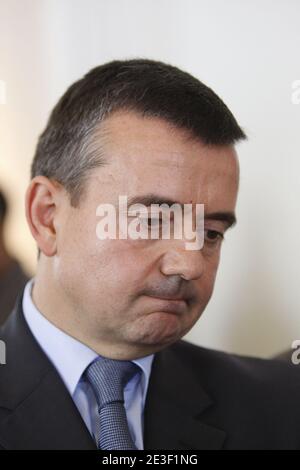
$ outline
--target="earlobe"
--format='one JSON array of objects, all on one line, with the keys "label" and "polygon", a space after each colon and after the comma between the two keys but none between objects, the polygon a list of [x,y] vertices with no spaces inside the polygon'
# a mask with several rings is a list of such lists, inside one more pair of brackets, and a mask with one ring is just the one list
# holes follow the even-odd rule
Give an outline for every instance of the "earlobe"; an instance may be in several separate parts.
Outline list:
[{"label": "earlobe", "polygon": [[32,235],[36,241],[39,248],[46,256],[54,256],[56,253],[56,233],[54,221],[57,211],[57,186],[52,181],[45,177],[41,176],[36,176],[31,182],[27,190],[25,201],[27,221]]}]

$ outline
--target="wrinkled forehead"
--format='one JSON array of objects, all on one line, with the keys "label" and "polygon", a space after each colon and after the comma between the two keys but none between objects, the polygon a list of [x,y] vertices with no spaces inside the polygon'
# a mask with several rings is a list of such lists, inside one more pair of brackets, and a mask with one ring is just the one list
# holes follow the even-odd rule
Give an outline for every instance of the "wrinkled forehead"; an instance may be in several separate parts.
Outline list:
[{"label": "wrinkled forehead", "polygon": [[238,184],[238,162],[236,153],[234,148],[229,146],[225,147],[211,146],[204,145],[199,139],[192,138],[187,131],[176,128],[167,122],[157,118],[142,117],[135,114],[126,112],[113,115],[107,119],[103,125],[98,137],[103,152],[108,161],[107,165],[96,170],[95,174],[103,191],[110,193],[114,191],[124,194],[159,192],[163,197],[167,197],[182,202],[195,202],[208,203],[209,199],[230,199],[234,205]]}]

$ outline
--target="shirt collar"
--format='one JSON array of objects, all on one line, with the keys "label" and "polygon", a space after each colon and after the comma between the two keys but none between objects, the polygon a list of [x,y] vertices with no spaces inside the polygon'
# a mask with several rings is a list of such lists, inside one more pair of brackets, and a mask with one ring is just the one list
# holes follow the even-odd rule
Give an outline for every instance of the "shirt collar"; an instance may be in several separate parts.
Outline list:
[{"label": "shirt collar", "polygon": [[[46,355],[56,368],[69,392],[73,396],[77,386],[85,370],[99,355],[90,348],[57,327],[44,317],[34,304],[31,295],[31,290],[35,279],[31,279],[25,286],[23,298],[23,310],[25,319],[33,335]],[[143,398],[145,399],[147,391],[154,355],[150,355],[132,361],[141,368],[143,378],[142,382],[143,392]]]}]

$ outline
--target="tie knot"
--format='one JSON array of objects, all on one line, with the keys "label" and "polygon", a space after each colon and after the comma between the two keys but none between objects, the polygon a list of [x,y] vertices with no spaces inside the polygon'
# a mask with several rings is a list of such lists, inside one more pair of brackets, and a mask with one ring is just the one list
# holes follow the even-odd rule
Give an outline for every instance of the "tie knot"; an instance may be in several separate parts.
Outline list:
[{"label": "tie knot", "polygon": [[92,388],[95,394],[99,409],[100,409],[107,404],[115,402],[124,402],[124,397],[123,390],[125,386],[140,370],[138,366],[132,362],[115,360],[104,358],[99,358],[89,365],[85,372],[85,376]]}]

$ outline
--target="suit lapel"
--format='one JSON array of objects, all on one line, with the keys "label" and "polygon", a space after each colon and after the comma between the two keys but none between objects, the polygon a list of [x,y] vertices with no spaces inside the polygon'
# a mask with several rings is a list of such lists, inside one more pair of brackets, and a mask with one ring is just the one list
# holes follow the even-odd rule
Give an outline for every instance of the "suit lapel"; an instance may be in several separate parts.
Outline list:
[{"label": "suit lapel", "polygon": [[208,414],[213,402],[195,377],[195,370],[189,369],[176,352],[176,345],[156,354],[151,374],[145,409],[144,443],[145,449],[201,450],[206,449],[218,449],[222,448],[226,435],[224,431],[216,428],[204,422],[204,413]]},{"label": "suit lapel", "polygon": [[66,390],[64,390],[64,385],[60,383],[56,373],[48,373],[41,381],[39,386],[0,423],[0,442],[2,446],[8,449],[96,449],[95,445],[84,423],[71,398]]},{"label": "suit lapel", "polygon": [[71,397],[55,369],[42,351],[29,330],[22,312],[22,299],[20,295],[16,307],[1,333],[1,339],[5,340],[7,351],[7,364],[1,367],[0,409],[0,445],[7,449],[96,449],[95,444],[80,415]]}]

